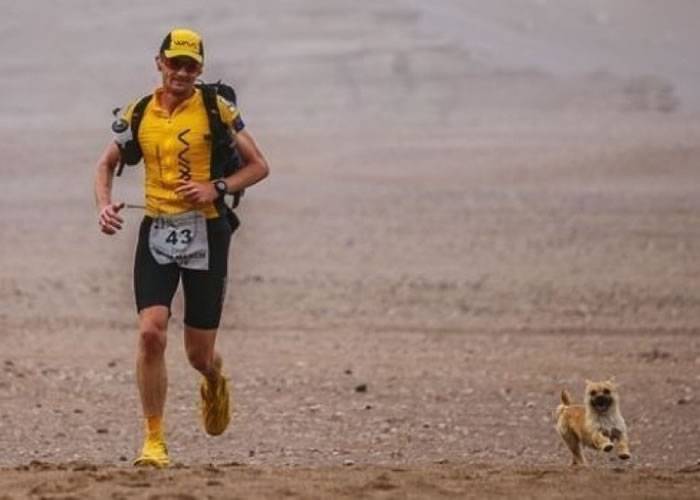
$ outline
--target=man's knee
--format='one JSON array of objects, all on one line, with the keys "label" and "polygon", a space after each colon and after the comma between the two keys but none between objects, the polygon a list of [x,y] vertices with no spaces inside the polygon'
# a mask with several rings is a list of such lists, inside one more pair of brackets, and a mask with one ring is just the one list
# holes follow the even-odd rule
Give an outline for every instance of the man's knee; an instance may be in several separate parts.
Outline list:
[{"label": "man's knee", "polygon": [[205,372],[210,369],[213,356],[211,351],[208,349],[200,347],[193,347],[191,346],[187,348],[187,357],[192,367],[199,372]]},{"label": "man's knee", "polygon": [[205,330],[185,325],[185,344],[187,356],[190,363],[193,368],[201,373],[206,374],[212,370],[212,365],[214,357],[214,348],[216,336],[216,330]]},{"label": "man's knee", "polygon": [[166,331],[167,324],[164,322],[156,320],[142,320],[140,323],[139,339],[141,348],[143,354],[149,357],[162,355],[165,350],[167,338]]}]

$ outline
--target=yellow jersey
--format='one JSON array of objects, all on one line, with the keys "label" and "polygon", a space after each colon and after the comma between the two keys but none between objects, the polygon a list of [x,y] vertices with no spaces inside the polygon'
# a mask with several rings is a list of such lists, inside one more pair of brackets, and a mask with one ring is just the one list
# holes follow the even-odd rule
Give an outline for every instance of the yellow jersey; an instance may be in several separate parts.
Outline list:
[{"label": "yellow jersey", "polygon": [[[197,182],[208,182],[210,177],[211,137],[208,118],[200,89],[196,88],[194,94],[182,103],[170,114],[159,105],[159,98],[163,90],[158,88],[144,110],[138,132],[138,141],[142,151],[145,165],[145,196],[146,214],[153,217],[165,214],[176,214],[194,210],[201,211],[206,218],[213,218],[219,215],[213,203],[193,204],[174,192],[180,180],[191,180]],[[234,128],[234,124],[241,123],[239,109],[222,97],[217,95],[217,103],[222,121]],[[135,102],[127,108],[124,118],[130,122]]]}]

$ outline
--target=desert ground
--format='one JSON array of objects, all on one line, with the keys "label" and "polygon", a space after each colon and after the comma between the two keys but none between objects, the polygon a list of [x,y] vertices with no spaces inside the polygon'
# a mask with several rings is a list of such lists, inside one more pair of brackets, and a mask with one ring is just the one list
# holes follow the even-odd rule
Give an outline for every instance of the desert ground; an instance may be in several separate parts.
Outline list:
[{"label": "desert ground", "polygon": [[[9,2],[3,8],[5,70],[0,77],[0,131],[3,155],[0,206],[0,336],[0,499],[411,498],[700,498],[700,77],[696,68],[700,6],[691,0],[547,1],[383,1],[361,4],[347,0],[270,2],[109,2],[80,0],[73,2]],[[134,376],[136,317],[131,288],[133,252],[141,210],[128,209],[124,231],[111,238],[99,233],[92,192],[95,160],[110,139],[111,110],[151,91],[158,82],[153,59],[164,33],[181,24],[200,30],[205,38],[205,79],[233,82],[246,124],[269,157],[271,178],[247,191],[238,213],[244,223],[233,239],[226,306],[218,341],[234,389],[235,413],[231,427],[218,439],[205,435],[197,418],[198,376],[187,364],[182,345],[182,298],[177,295],[169,330],[167,433],[173,467],[163,471],[135,469],[130,465],[140,445],[142,423]],[[616,377],[631,438],[631,461],[587,449],[588,467],[573,468],[551,418],[565,387],[581,402],[585,380]],[[142,204],[142,169],[134,166],[115,182],[115,199]]]}]

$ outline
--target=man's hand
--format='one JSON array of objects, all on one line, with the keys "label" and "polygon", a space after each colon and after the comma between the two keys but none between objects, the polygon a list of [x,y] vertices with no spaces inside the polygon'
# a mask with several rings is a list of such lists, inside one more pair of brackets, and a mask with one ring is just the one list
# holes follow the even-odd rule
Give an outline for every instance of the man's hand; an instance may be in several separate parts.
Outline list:
[{"label": "man's hand", "polygon": [[180,180],[175,190],[177,194],[184,197],[188,202],[200,204],[212,202],[218,198],[218,194],[212,182],[197,182]]},{"label": "man's hand", "polygon": [[122,228],[123,220],[118,214],[119,211],[124,208],[125,204],[123,202],[116,204],[111,203],[102,208],[99,215],[99,224],[102,232],[109,235],[112,235]]}]

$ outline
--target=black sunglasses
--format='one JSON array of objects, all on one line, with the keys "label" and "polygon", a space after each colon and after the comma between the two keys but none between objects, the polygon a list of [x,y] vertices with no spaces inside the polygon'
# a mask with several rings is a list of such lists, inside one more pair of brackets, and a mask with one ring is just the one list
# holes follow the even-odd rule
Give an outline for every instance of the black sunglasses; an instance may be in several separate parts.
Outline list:
[{"label": "black sunglasses", "polygon": [[194,60],[188,57],[179,57],[169,58],[163,57],[162,59],[165,65],[170,69],[174,71],[178,71],[183,68],[187,73],[193,73],[197,72],[201,68],[201,64]]}]

